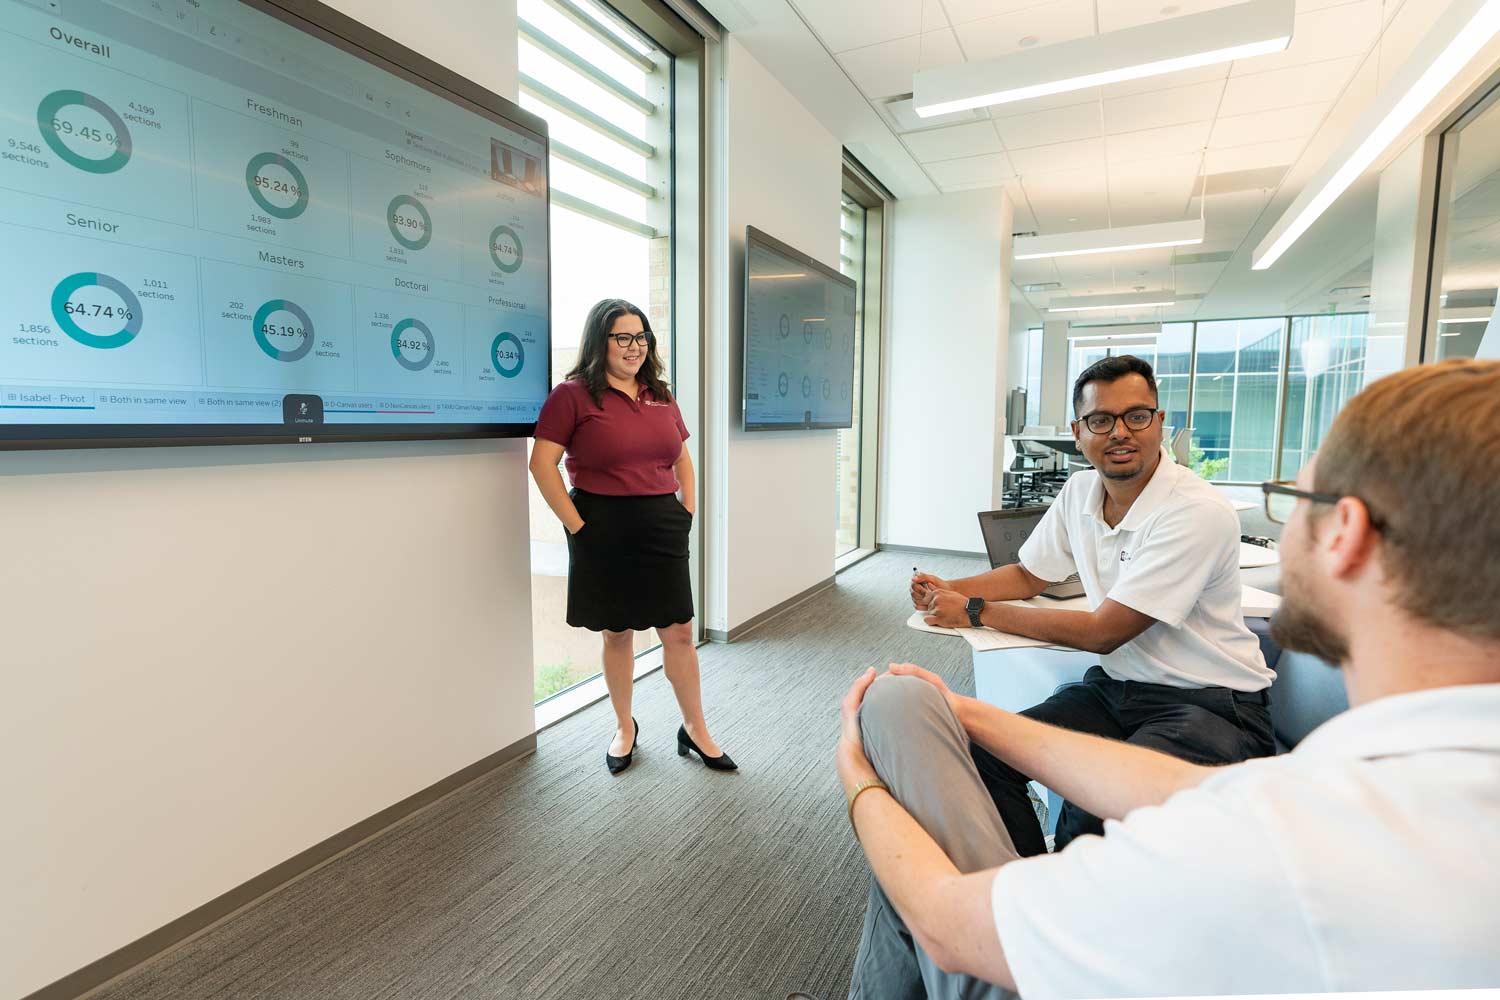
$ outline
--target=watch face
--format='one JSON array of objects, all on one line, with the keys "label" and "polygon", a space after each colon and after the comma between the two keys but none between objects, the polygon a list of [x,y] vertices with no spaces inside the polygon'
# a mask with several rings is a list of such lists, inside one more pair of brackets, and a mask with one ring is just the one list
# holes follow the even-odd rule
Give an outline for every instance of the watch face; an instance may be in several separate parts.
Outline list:
[{"label": "watch face", "polygon": [[985,606],[985,601],[981,597],[969,598],[966,604],[966,610],[973,612],[978,612],[983,610]]}]

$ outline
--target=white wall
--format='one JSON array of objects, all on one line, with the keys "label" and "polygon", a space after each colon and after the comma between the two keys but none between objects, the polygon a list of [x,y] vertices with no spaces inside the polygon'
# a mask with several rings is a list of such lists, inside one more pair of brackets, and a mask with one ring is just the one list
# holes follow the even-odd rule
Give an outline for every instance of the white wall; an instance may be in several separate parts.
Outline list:
[{"label": "white wall", "polygon": [[887,325],[886,418],[883,429],[882,543],[981,552],[976,512],[994,508],[999,489],[1009,331],[1010,248],[1013,208],[1002,188],[899,201],[892,212],[892,245],[888,268],[891,306]]},{"label": "white wall", "polygon": [[[113,951],[314,844],[533,732],[525,447],[523,441],[48,452],[0,454],[0,502],[8,527],[0,584],[5,676],[0,744],[0,798],[7,808],[0,839],[0,997],[25,995]],[[337,0],[345,10],[502,94],[516,92],[513,0],[449,0],[415,18],[405,3]]]},{"label": "white wall", "polygon": [[732,36],[722,48],[723,199],[718,205],[729,250],[722,269],[718,308],[712,309],[706,348],[708,381],[711,444],[709,482],[716,499],[715,521],[706,550],[709,578],[708,628],[727,632],[833,575],[835,542],[835,431],[743,432],[741,416],[744,230],[750,224],[832,266],[838,267],[842,151],[839,142]]}]

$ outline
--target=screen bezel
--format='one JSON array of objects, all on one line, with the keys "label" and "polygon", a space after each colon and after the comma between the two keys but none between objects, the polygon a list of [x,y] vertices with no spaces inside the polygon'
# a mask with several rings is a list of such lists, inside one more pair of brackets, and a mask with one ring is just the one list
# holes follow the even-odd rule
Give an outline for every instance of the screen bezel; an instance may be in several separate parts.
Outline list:
[{"label": "screen bezel", "polygon": [[[767,422],[757,423],[751,421],[748,410],[748,352],[750,333],[749,321],[751,249],[756,245],[782,255],[816,271],[857,294],[859,285],[851,278],[789,245],[752,226],[746,226],[744,259],[741,352],[741,393],[742,427],[746,432],[779,431],[837,430],[853,428],[854,393],[849,400],[850,417],[848,422],[831,422],[805,421],[801,423]],[[851,357],[851,386],[858,357]]]},{"label": "screen bezel", "polygon": [[[522,423],[328,424],[299,427],[265,424],[33,424],[0,425],[0,450],[267,444],[532,437],[535,421]],[[543,144],[543,156],[550,160],[550,140],[544,119],[365,25],[315,0],[234,0],[241,5],[259,11],[476,114],[526,134]],[[546,334],[547,386],[552,384],[550,173],[544,198],[548,256]]]}]

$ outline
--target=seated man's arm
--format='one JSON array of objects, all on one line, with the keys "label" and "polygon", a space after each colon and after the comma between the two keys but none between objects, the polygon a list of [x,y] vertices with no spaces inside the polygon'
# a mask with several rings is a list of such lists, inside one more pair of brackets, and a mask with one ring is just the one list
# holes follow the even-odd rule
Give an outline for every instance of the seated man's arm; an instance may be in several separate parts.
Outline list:
[{"label": "seated man's arm", "polygon": [[[1161,804],[1177,792],[1197,786],[1217,769],[1194,764],[1154,750],[1059,728],[999,709],[976,699],[951,696],[955,713],[972,740],[1014,768],[1101,819],[1120,819],[1137,808]],[[908,671],[903,667],[892,669],[899,673]]]},{"label": "seated man's arm", "polygon": [[990,604],[980,616],[983,623],[998,630],[1090,652],[1109,654],[1156,623],[1157,619],[1108,598],[1095,611],[1075,611]]},{"label": "seated man's arm", "polygon": [[1200,766],[1154,750],[1056,727],[951,692],[939,676],[915,664],[891,664],[890,673],[917,677],[940,689],[971,741],[978,744],[1014,768],[1101,819],[1120,819],[1137,808],[1160,804],[1176,793],[1196,786],[1219,769]]},{"label": "seated man's arm", "polygon": [[1039,595],[1051,583],[1032,574],[1018,563],[996,568],[986,573],[951,582],[953,589],[967,597],[980,597],[988,601],[997,601],[1023,599]]}]

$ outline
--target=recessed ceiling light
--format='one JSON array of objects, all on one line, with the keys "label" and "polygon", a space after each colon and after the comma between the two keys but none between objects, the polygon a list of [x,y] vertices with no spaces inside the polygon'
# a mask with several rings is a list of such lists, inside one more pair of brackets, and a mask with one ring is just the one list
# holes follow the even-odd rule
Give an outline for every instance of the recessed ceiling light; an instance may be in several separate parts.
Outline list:
[{"label": "recessed ceiling light", "polygon": [[1036,293],[1054,290],[1062,287],[1062,282],[1050,281],[1048,282],[1032,283],[1023,285],[1022,290],[1026,293]]}]

